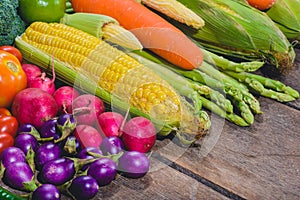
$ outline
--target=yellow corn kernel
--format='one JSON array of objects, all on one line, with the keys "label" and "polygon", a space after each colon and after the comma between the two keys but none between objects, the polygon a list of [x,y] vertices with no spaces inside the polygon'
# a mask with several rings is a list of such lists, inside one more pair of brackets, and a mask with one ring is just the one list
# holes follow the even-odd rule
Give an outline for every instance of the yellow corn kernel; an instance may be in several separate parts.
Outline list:
[{"label": "yellow corn kernel", "polygon": [[86,33],[71,27],[67,27],[63,24],[49,24],[41,22],[33,22],[27,29],[21,37],[30,44],[53,56],[59,60],[79,71],[90,75],[94,81],[98,82],[99,86],[116,96],[126,101],[131,105],[137,108],[153,117],[163,120],[167,120],[180,121],[181,113],[180,98],[170,85],[151,70],[123,52],[105,42]]}]

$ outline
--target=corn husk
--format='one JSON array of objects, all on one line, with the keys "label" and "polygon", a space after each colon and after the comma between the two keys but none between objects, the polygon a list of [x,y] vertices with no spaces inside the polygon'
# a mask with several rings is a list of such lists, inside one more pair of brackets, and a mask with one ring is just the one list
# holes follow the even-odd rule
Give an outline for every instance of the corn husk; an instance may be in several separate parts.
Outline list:
[{"label": "corn husk", "polygon": [[277,0],[275,4],[266,12],[269,17],[273,20],[280,29],[286,36],[288,39],[292,40],[296,39],[300,40],[300,0]]},{"label": "corn husk", "polygon": [[245,59],[246,60],[260,60],[273,65],[281,69],[292,68],[295,57],[295,53],[293,47],[283,33],[267,15],[267,14],[256,9],[247,4],[244,0],[178,0],[199,15],[205,22],[205,26],[200,30],[195,30],[171,20],[169,20],[186,34],[196,41],[209,51],[227,56]]}]

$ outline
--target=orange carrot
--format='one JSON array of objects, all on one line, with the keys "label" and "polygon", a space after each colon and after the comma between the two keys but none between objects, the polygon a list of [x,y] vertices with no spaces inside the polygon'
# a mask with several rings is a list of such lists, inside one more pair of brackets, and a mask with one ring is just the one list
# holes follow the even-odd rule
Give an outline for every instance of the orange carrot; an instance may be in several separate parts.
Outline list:
[{"label": "orange carrot", "polygon": [[201,49],[196,45],[182,32],[167,21],[144,6],[134,0],[72,0],[72,5],[75,12],[84,12],[101,14],[110,16],[116,19],[120,24],[120,25],[134,33],[143,45],[144,47],[149,49],[168,61],[184,69],[190,70],[200,66],[203,61],[203,55]]}]

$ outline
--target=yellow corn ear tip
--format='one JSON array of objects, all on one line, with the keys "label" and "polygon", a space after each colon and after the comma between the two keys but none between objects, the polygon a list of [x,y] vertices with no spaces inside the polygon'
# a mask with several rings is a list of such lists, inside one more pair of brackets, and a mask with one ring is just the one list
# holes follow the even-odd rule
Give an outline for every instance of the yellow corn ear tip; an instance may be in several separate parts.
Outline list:
[{"label": "yellow corn ear tip", "polygon": [[169,17],[189,26],[190,26],[196,29],[200,29],[205,25],[205,21],[198,15],[181,3],[176,0],[141,0],[142,3],[164,14]]},{"label": "yellow corn ear tip", "polygon": [[109,24],[105,24],[102,29],[103,33],[103,39],[107,41],[111,42],[120,46],[134,50],[139,50],[143,49],[143,47],[139,40],[136,38],[134,34],[122,27],[118,24],[112,23],[107,23]]}]

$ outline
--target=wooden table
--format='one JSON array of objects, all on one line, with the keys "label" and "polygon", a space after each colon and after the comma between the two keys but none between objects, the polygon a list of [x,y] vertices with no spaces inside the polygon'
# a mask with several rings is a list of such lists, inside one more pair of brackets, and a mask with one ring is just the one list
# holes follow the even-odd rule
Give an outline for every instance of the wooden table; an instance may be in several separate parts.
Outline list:
[{"label": "wooden table", "polygon": [[[202,146],[186,148],[174,144],[171,139],[157,140],[151,159],[151,171],[144,177],[140,179],[128,179],[118,175],[112,184],[101,188],[98,194],[94,199],[129,199],[133,200],[164,199],[253,199],[266,200],[270,199],[291,200],[300,200],[300,100],[285,104],[265,98],[259,97],[263,114],[255,116],[255,123],[250,127],[242,128],[212,115],[212,130]],[[287,74],[275,78],[300,91],[300,49],[296,49],[297,56],[295,68]]]}]

